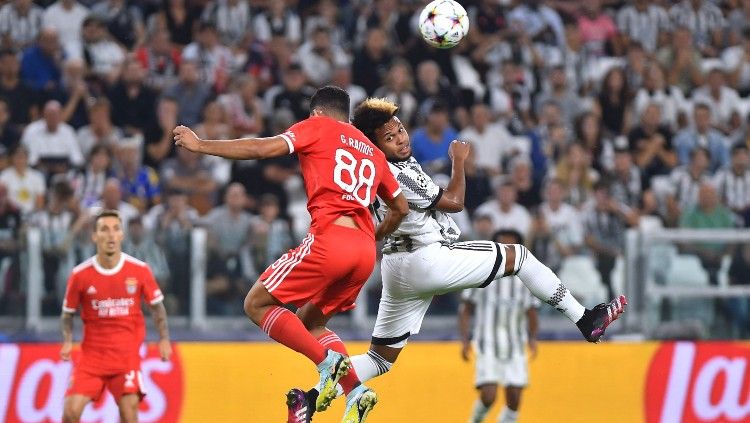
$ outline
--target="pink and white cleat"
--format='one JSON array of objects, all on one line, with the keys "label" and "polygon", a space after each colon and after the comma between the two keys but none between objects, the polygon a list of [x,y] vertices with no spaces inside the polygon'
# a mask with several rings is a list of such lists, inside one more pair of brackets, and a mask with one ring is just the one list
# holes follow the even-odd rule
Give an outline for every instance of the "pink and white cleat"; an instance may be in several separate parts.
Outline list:
[{"label": "pink and white cleat", "polygon": [[593,343],[597,343],[604,334],[607,327],[613,322],[619,318],[621,314],[625,312],[625,307],[628,303],[625,295],[621,295],[608,303],[602,303],[596,306],[592,309],[587,309],[582,317],[576,324],[586,340]]}]

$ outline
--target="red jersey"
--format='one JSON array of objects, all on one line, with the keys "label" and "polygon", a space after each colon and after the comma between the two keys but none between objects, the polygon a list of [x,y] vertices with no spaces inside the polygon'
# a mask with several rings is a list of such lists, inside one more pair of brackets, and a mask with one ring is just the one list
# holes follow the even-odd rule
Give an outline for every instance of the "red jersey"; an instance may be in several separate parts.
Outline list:
[{"label": "red jersey", "polygon": [[84,330],[82,345],[82,357],[80,365],[91,371],[99,373],[115,373],[136,368],[139,361],[138,351],[145,338],[145,323],[141,308],[141,299],[144,295],[147,302],[152,305],[161,302],[164,297],[147,264],[122,252],[119,263],[112,269],[101,268],[94,256],[75,267],[72,272],[68,281],[63,308],[63,312],[74,313],[80,307]]},{"label": "red jersey", "polygon": [[368,208],[375,201],[376,195],[386,199],[394,198],[402,191],[390,170],[384,154],[360,131],[349,123],[342,122],[326,116],[315,116],[304,120],[292,126],[288,131],[281,135],[287,142],[291,153],[298,153],[308,199],[307,207],[312,219],[310,233],[317,233],[340,216],[346,215],[352,217],[362,230],[374,238],[374,226]]}]

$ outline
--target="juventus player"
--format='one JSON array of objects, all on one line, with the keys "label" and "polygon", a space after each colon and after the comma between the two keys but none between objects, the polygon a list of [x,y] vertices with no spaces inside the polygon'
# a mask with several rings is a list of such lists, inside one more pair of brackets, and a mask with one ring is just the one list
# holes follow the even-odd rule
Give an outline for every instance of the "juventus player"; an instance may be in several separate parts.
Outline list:
[{"label": "juventus player", "polygon": [[[473,343],[476,349],[475,372],[475,385],[479,392],[479,397],[474,406],[469,423],[481,423],[495,400],[499,382],[504,387],[506,404],[498,419],[498,423],[516,423],[522,392],[528,383],[528,371],[526,345],[528,345],[532,358],[536,355],[537,349],[536,339],[538,328],[537,308],[539,304],[538,299],[534,298],[518,276],[509,276],[501,282],[490,285],[483,289],[475,288],[464,290],[461,294],[462,301],[459,310],[459,330],[462,343],[462,358],[467,362],[471,351],[470,328],[471,316],[475,314],[473,334]],[[521,234],[513,230],[501,230],[492,238],[497,242],[503,244],[524,244]]]},{"label": "juventus player", "polygon": [[[398,107],[388,100],[372,98],[363,102],[355,109],[353,123],[386,154],[391,169],[408,201],[410,211],[397,230],[386,239],[381,266],[383,282],[382,293],[369,353],[350,357],[361,382],[388,372],[411,335],[417,334],[433,296],[469,288],[483,288],[505,276],[517,275],[534,296],[554,307],[575,323],[587,341],[597,342],[611,323],[619,317],[627,303],[623,295],[606,304],[602,303],[588,310],[577,301],[554,273],[520,244],[501,244],[490,241],[456,242],[461,232],[448,213],[462,211],[465,191],[464,163],[469,153],[469,144],[454,140],[449,149],[452,165],[452,177],[445,191],[437,186],[412,156],[408,134],[396,115]],[[387,209],[381,204],[376,213],[378,220]],[[312,327],[314,322],[305,322]]]}]

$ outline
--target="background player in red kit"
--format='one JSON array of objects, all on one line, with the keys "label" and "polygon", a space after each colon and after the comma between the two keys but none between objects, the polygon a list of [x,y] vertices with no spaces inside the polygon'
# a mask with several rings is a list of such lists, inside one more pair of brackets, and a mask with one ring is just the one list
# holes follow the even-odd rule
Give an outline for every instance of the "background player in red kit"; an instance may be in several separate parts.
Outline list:
[{"label": "background player in red kit", "polygon": [[[375,238],[380,239],[397,228],[401,220],[408,212],[408,204],[389,169],[384,155],[358,130],[349,124],[349,95],[341,88],[328,86],[318,90],[311,100],[310,117],[292,126],[287,132],[270,138],[209,141],[199,139],[191,129],[181,126],[174,129],[175,143],[191,151],[234,159],[264,159],[294,153],[298,154],[308,199],[308,210],[312,218],[310,232],[298,248],[285,254],[266,270],[252,287],[244,302],[245,313],[273,339],[306,356],[316,364],[320,373],[319,394],[314,400],[317,411],[325,410],[336,395],[336,384],[338,380],[348,397],[344,421],[363,422],[377,400],[375,393],[359,383],[340,339],[328,329],[308,330],[299,318],[281,306],[288,303],[300,307],[310,302],[304,321],[314,321],[322,328],[335,313],[351,309],[360,290],[372,271],[375,263]],[[375,230],[368,208],[377,195],[389,205],[391,212]],[[288,397],[288,401],[303,401],[305,406],[314,399]]]},{"label": "background player in red kit", "polygon": [[74,268],[68,282],[61,318],[63,341],[61,352],[62,359],[69,360],[71,355],[73,319],[74,314],[80,307],[84,330],[81,360],[75,364],[71,383],[66,393],[63,422],[78,422],[86,404],[99,399],[105,387],[112,393],[118,405],[122,422],[136,422],[139,402],[145,394],[142,384],[139,350],[145,338],[145,328],[140,299],[144,296],[150,307],[159,335],[159,349],[162,360],[168,360],[171,354],[166,312],[162,302],[164,298],[147,264],[121,252],[121,246],[124,236],[118,211],[104,211],[96,216],[92,238],[96,246],[96,255],[80,264]]}]

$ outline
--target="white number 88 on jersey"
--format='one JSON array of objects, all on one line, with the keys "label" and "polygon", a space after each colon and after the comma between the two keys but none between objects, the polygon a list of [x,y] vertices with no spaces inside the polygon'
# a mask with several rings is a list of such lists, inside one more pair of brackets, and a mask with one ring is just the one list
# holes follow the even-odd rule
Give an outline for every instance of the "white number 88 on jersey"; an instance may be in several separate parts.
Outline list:
[{"label": "white number 88 on jersey", "polygon": [[[375,179],[375,168],[374,164],[371,160],[364,158],[359,162],[352,153],[344,149],[338,148],[335,157],[336,164],[333,177],[335,183],[354,198],[357,202],[367,208],[371,203],[371,192]],[[359,194],[364,187],[364,198]],[[347,176],[343,176],[346,172]]]}]

